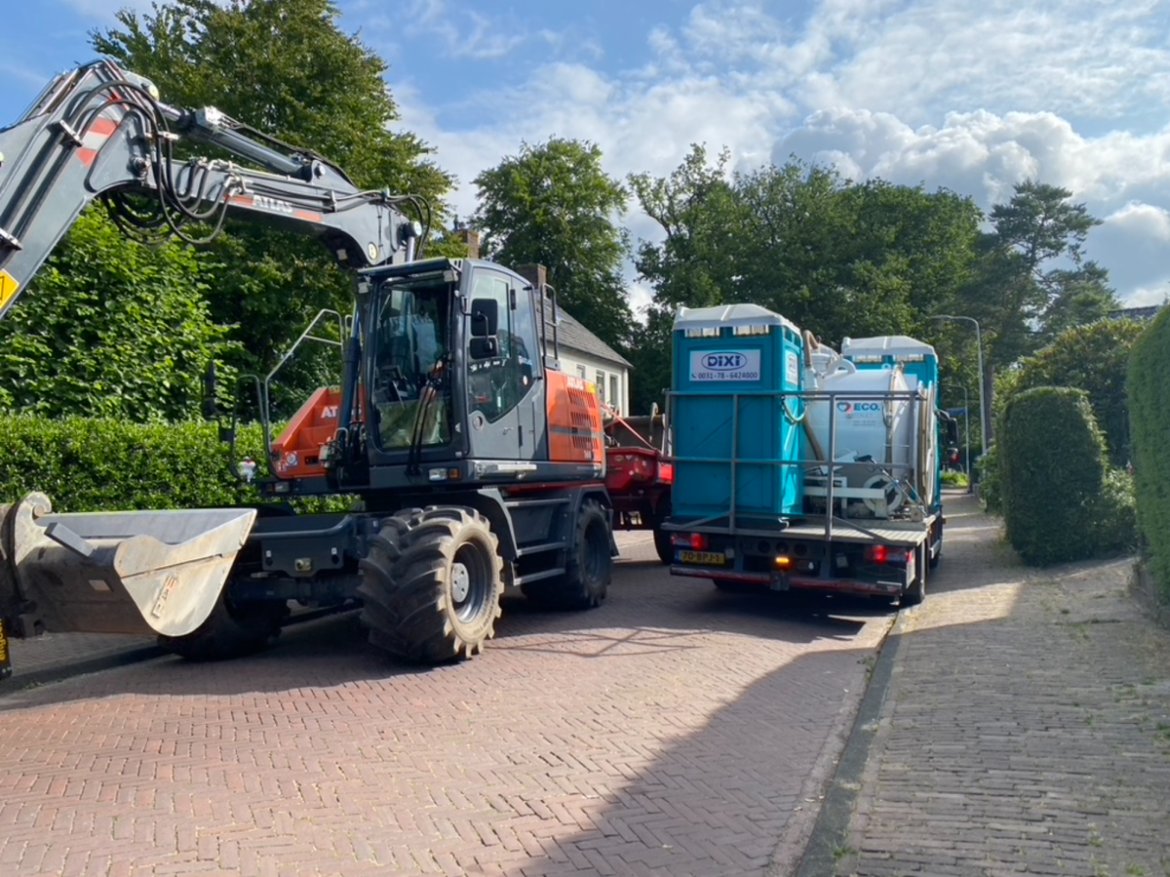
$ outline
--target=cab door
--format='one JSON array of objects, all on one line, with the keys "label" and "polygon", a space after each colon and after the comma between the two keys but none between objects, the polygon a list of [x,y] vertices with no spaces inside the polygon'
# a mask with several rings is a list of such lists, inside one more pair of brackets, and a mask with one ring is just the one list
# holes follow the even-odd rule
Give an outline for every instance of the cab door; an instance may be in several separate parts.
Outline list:
[{"label": "cab door", "polygon": [[464,335],[468,345],[465,354],[469,444],[472,458],[531,461],[535,451],[532,404],[537,392],[539,366],[529,291],[509,273],[477,265],[472,278],[469,310]]}]

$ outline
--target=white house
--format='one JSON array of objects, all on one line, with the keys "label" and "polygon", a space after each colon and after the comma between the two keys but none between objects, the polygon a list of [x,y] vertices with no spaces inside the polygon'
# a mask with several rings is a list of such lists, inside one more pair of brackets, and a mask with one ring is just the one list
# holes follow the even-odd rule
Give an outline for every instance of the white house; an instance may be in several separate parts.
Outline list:
[{"label": "white house", "polygon": [[592,382],[598,387],[598,394],[601,399],[624,415],[630,414],[629,399],[629,379],[630,363],[573,317],[562,310],[558,310],[557,332],[561,369],[568,374],[574,374]]}]

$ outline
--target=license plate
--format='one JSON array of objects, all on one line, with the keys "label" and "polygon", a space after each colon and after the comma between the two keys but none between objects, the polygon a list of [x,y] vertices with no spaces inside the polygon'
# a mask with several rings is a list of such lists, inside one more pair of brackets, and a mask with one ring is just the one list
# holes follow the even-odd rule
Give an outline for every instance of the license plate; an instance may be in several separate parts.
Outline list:
[{"label": "license plate", "polygon": [[679,552],[679,560],[683,563],[689,563],[705,565],[724,565],[726,562],[726,556],[722,553],[684,550]]}]

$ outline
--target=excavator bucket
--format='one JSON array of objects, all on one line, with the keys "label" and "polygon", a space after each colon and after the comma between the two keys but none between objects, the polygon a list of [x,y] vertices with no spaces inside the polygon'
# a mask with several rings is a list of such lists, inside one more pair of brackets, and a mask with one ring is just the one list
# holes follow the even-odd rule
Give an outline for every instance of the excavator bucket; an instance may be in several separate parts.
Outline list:
[{"label": "excavator bucket", "polygon": [[53,514],[48,497],[34,492],[18,504],[1,508],[0,537],[7,561],[0,587],[16,592],[0,595],[0,604],[20,605],[43,621],[46,630],[180,636],[193,632],[208,618],[217,601],[236,556],[248,537],[256,514],[255,509],[214,509]]}]

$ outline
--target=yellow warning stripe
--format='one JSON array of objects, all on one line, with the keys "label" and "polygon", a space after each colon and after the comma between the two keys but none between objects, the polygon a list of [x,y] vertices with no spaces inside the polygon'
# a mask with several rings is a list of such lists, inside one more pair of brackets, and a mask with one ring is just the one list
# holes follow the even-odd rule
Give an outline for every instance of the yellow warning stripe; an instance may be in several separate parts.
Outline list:
[{"label": "yellow warning stripe", "polygon": [[19,288],[19,283],[9,274],[6,271],[0,270],[0,310],[7,306],[10,301],[14,298]]}]

